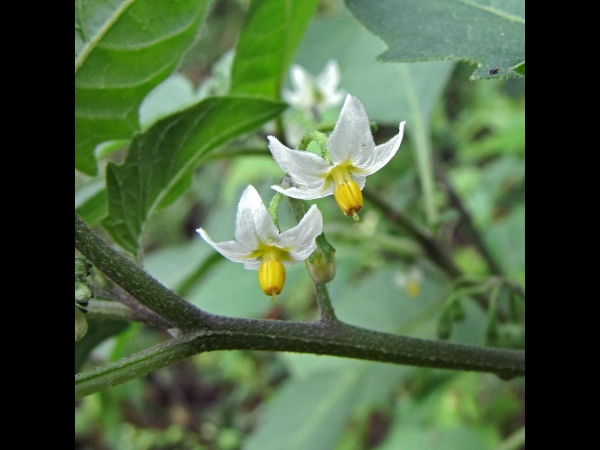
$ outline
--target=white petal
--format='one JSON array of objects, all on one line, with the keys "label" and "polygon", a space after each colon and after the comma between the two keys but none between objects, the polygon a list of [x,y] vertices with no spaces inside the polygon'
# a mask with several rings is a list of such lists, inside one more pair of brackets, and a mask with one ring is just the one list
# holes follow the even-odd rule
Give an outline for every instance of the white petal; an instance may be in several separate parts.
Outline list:
[{"label": "white petal", "polygon": [[200,228],[196,230],[206,242],[212,246],[216,250],[231,261],[245,263],[249,262],[255,259],[249,257],[250,252],[240,243],[236,241],[228,241],[220,243],[215,243],[208,235],[204,229]]},{"label": "white petal", "polygon": [[246,247],[254,249],[258,249],[258,243],[265,243],[270,239],[274,239],[279,233],[270,216],[259,194],[253,186],[249,185],[243,193],[238,205],[235,236],[237,241]]},{"label": "white petal", "polygon": [[375,145],[369,126],[369,121],[365,111],[359,100],[348,94],[335,127],[328,141],[327,146],[330,152],[332,161],[335,165],[349,161],[354,165],[361,164],[366,160],[373,150]]},{"label": "white petal", "polygon": [[297,226],[281,234],[277,241],[277,246],[287,250],[293,262],[298,262],[307,258],[316,248],[315,238],[322,232],[323,223],[322,214],[314,204],[309,210],[302,219]]},{"label": "white petal", "polygon": [[296,91],[289,99],[286,99],[290,104],[298,108],[308,108],[313,102],[313,88],[314,80],[300,65],[293,65],[291,68],[291,81]]},{"label": "white petal", "polygon": [[282,144],[273,136],[268,136],[270,150],[275,160],[281,169],[290,175],[296,184],[305,185],[315,185],[322,184],[324,177],[332,167],[320,157],[310,152],[290,149]]},{"label": "white petal", "polygon": [[389,161],[395,154],[399,148],[403,137],[405,123],[404,121],[399,124],[399,133],[387,142],[376,147],[371,154],[369,159],[365,161],[360,165],[358,164],[353,164],[362,170],[361,175],[367,176],[377,171],[387,164]]},{"label": "white petal", "polygon": [[275,190],[285,195],[290,197],[304,200],[308,200],[325,197],[329,195],[333,194],[334,187],[332,182],[326,189],[324,183],[320,186],[313,187],[309,186],[302,187],[300,188],[294,187],[286,189],[281,188],[281,186],[277,185],[270,186]]},{"label": "white petal", "polygon": [[340,70],[336,60],[332,60],[334,59],[328,61],[325,67],[321,73],[315,80],[316,84],[322,92],[327,93],[333,93],[338,86],[340,81]]}]

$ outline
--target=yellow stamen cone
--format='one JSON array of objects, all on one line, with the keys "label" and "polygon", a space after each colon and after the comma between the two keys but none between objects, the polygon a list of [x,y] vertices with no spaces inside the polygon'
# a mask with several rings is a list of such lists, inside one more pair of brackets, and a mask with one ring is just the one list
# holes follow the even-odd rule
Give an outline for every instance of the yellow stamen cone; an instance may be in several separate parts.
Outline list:
[{"label": "yellow stamen cone", "polygon": [[276,299],[275,296],[280,294],[284,287],[286,274],[284,265],[280,262],[280,253],[278,249],[273,248],[263,253],[263,262],[259,268],[258,275],[259,283],[264,293]]}]

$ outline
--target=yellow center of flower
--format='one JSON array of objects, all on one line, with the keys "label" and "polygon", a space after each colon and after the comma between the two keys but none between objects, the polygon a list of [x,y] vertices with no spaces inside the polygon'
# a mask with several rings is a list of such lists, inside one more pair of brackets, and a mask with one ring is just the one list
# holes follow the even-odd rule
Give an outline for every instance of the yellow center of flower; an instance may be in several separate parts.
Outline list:
[{"label": "yellow center of flower", "polygon": [[409,296],[414,297],[416,297],[420,292],[420,285],[418,282],[414,281],[408,281],[406,285],[405,289]]},{"label": "yellow center of flower", "polygon": [[334,196],[338,205],[346,216],[351,216],[356,220],[360,219],[356,213],[363,207],[363,198],[362,193],[357,183],[353,181],[347,168],[347,166],[335,166],[329,173],[335,183]]},{"label": "yellow center of flower", "polygon": [[281,293],[285,283],[285,268],[281,261],[281,250],[276,247],[268,247],[263,253],[263,260],[259,268],[258,277],[261,288],[265,294],[271,296],[273,301],[275,301],[277,295]]}]

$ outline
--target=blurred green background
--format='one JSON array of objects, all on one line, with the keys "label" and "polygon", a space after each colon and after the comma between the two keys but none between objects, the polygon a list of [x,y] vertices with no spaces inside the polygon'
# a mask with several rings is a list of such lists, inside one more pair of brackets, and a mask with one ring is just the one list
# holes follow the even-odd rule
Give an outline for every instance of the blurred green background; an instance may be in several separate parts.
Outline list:
[{"label": "blurred green background", "polygon": [[[235,351],[202,354],[75,402],[75,449],[315,450],[412,449],[524,449],[524,378],[504,382],[494,375],[424,369],[321,356]],[[470,82],[473,65],[443,61],[404,64],[375,62],[375,57],[385,51],[385,43],[365,30],[339,1],[321,1],[294,60],[315,76],[333,56],[341,68],[341,88],[361,99],[371,121],[377,122],[376,143],[383,143],[397,132],[398,122],[407,119],[407,133],[398,153],[385,167],[367,180],[368,189],[418,222],[428,223],[418,175],[415,122],[421,122],[430,139],[436,176],[435,205],[438,217],[434,235],[449,248],[462,271],[484,282],[493,274],[475,245],[471,230],[444,188],[444,179],[461,199],[483,241],[508,279],[525,285],[524,236],[524,78]],[[193,274],[214,252],[194,231],[202,225],[215,241],[232,240],[237,202],[245,186],[252,183],[267,202],[282,173],[268,153],[205,162],[195,171],[190,191],[150,219],[144,242],[146,271],[199,307],[212,313],[240,317],[308,321],[317,315],[310,279],[302,263],[289,268],[285,291],[274,304],[257,287],[256,273],[222,259],[199,278]],[[450,294],[456,286],[438,268],[412,251],[408,238],[366,200],[358,224],[346,219],[331,197],[315,201],[323,213],[326,235],[337,251],[337,276],[327,285],[339,319],[365,328],[435,339]],[[140,121],[145,127],[171,112],[187,107],[204,96],[227,93],[231,50],[243,23],[248,1],[218,0],[213,3],[200,36],[177,71],[150,94],[140,108]],[[90,332],[78,345],[76,365],[82,370],[126,356],[171,338],[166,332],[136,324],[90,322]],[[462,296],[465,320],[454,323],[450,340],[479,345],[490,344],[487,314],[469,298]],[[524,324],[512,321],[500,325],[496,345],[524,348]],[[102,187],[102,178],[77,174],[76,179],[76,207],[83,205]],[[283,119],[290,138],[312,124],[301,112],[289,109]],[[231,144],[267,150],[265,135],[274,131],[271,123],[260,132]],[[101,175],[107,161],[123,160],[122,142],[98,150]],[[498,290],[498,307],[507,312],[514,299],[509,289]],[[293,225],[292,214],[284,200],[280,212],[283,230]],[[89,215],[82,214],[88,223],[96,224],[102,215],[88,203]],[[324,121],[336,121],[340,107],[325,112]],[[405,279],[416,272],[421,275],[409,290]]]}]

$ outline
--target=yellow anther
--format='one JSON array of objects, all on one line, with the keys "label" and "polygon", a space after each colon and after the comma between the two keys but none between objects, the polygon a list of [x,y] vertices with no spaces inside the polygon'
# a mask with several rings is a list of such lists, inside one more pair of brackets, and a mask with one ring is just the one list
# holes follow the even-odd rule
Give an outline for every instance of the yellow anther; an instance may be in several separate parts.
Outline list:
[{"label": "yellow anther", "polygon": [[258,277],[261,288],[265,294],[271,296],[273,301],[277,300],[275,295],[279,295],[283,289],[286,275],[284,266],[280,260],[281,256],[281,251],[275,247],[271,247],[263,253],[263,261],[259,268]]},{"label": "yellow anther", "polygon": [[420,292],[420,285],[418,282],[414,281],[409,281],[406,285],[406,291],[410,297],[416,297]]},{"label": "yellow anther", "polygon": [[363,207],[363,198],[362,193],[358,185],[351,177],[346,167],[342,166],[336,166],[330,173],[336,186],[334,190],[334,196],[338,205],[345,215],[354,218],[354,220],[358,220],[358,216],[356,213]]}]

